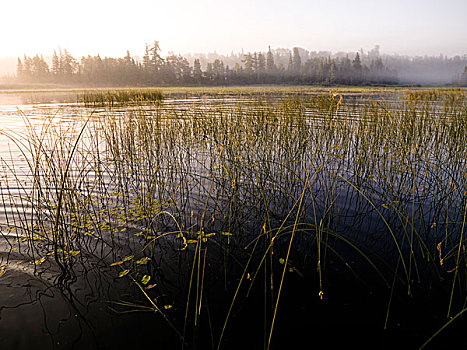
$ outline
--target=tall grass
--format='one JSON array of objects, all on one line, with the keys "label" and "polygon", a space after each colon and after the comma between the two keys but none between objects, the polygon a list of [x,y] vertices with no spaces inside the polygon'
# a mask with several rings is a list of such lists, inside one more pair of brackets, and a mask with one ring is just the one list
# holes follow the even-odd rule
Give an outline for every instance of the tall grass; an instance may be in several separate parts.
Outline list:
[{"label": "tall grass", "polygon": [[78,102],[82,102],[86,106],[90,106],[94,107],[99,106],[113,106],[117,104],[137,103],[146,102],[161,102],[164,96],[160,90],[152,89],[119,89],[117,90],[93,90],[85,91],[79,94],[78,95]]},{"label": "tall grass", "polygon": [[[242,301],[261,290],[262,344],[267,349],[274,343],[273,331],[282,292],[291,273],[312,279],[317,292],[311,296],[326,301],[329,266],[341,266],[356,274],[359,267],[349,262],[357,257],[387,288],[390,307],[380,320],[390,327],[393,295],[402,288],[415,299],[423,283],[438,283],[449,290],[447,315],[464,311],[467,296],[464,233],[467,180],[467,107],[465,91],[457,90],[400,93],[398,100],[362,99],[346,101],[340,94],[287,94],[260,92],[238,101],[211,96],[212,102],[178,105],[159,103],[148,108],[141,102],[162,100],[158,91],[140,91],[84,94],[79,98],[87,105],[97,105],[134,102],[123,114],[109,109],[90,118],[84,129],[82,119],[73,124],[58,124],[51,120],[41,130],[29,127],[27,136],[9,134],[28,161],[27,186],[20,178],[14,162],[4,161],[9,178],[1,192],[9,208],[31,208],[29,218],[20,209],[8,219],[8,224],[18,237],[25,237],[32,260],[49,259],[51,253],[62,270],[69,271],[82,254],[92,252],[114,266],[116,275],[127,276],[140,290],[150,310],[162,315],[177,330],[182,347],[210,343],[211,347],[221,348],[233,341],[229,329]],[[210,308],[221,294],[226,306]],[[210,340],[198,338],[208,333]]]}]

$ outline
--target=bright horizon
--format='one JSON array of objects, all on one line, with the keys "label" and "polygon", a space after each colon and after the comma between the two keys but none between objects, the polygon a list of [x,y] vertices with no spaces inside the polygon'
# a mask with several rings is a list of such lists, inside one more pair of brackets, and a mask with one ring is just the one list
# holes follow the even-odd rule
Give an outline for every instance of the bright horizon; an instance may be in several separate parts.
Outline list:
[{"label": "bright horizon", "polygon": [[444,54],[450,56],[467,54],[467,27],[464,22],[467,11],[467,0],[447,0],[443,2],[431,0],[405,0],[382,1],[358,0],[352,1],[336,0],[332,3],[321,1],[300,0],[291,2],[258,0],[253,3],[245,0],[238,0],[228,4],[210,0],[152,1],[146,0],[120,1],[96,1],[84,0],[63,5],[63,1],[53,0],[33,1],[4,1],[1,6],[0,30],[3,34],[0,49],[0,57],[42,54],[47,57],[60,47],[67,50],[76,57],[92,55],[123,57],[128,49],[132,55],[142,56],[146,44],[158,40],[163,53],[206,53],[215,51],[219,53],[266,51],[269,44],[272,48],[291,48],[297,46],[313,51],[352,52],[362,48],[366,51],[379,44],[383,53],[407,55],[435,55]]}]

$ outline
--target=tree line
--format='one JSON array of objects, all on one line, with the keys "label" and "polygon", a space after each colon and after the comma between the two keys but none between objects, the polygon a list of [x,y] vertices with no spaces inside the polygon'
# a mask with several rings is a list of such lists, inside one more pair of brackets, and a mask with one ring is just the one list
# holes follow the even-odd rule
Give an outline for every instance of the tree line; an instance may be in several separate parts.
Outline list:
[{"label": "tree line", "polygon": [[464,86],[462,87],[467,87],[467,65],[466,65],[463,72],[459,77],[457,83],[457,85]]},{"label": "tree line", "polygon": [[347,55],[336,57],[308,54],[300,48],[295,47],[291,50],[279,49],[235,55],[237,59],[226,64],[221,56],[208,61],[195,58],[190,61],[184,56],[172,53],[162,58],[159,43],[156,41],[146,47],[143,57],[139,58],[132,57],[128,51],[125,56],[119,58],[95,56],[83,56],[79,60],[72,56],[66,49],[55,51],[49,63],[40,55],[18,58],[17,65],[16,79],[22,82],[30,82],[121,86],[205,85],[295,84],[348,84],[357,85],[380,84],[395,84],[399,82],[397,71],[385,65],[381,57],[377,54],[365,56],[365,61],[362,60],[362,54],[358,52],[351,56]]}]

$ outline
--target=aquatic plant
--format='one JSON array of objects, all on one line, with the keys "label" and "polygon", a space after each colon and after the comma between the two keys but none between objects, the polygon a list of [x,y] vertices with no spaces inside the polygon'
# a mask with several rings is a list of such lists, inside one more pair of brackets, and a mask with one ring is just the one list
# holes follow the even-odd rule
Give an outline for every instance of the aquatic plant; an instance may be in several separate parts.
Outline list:
[{"label": "aquatic plant", "polygon": [[99,106],[112,106],[116,104],[150,102],[161,102],[164,96],[160,90],[147,88],[145,89],[127,89],[105,90],[90,90],[82,92],[78,94],[78,102],[82,102],[86,106],[90,106],[94,107]]},{"label": "aquatic plant", "polygon": [[366,280],[379,291],[387,304],[380,316],[381,328],[391,329],[399,316],[394,311],[397,305],[425,296],[425,285],[436,285],[444,299],[435,310],[458,320],[465,310],[466,295],[465,232],[467,190],[467,107],[465,90],[407,91],[391,92],[388,99],[369,97],[349,98],[337,91],[325,93],[263,89],[221,92],[180,104],[168,101],[153,104],[154,97],[143,98],[142,92],[102,93],[81,98],[89,106],[126,104],[124,110],[110,108],[63,124],[51,118],[41,127],[29,125],[27,136],[9,133],[26,161],[26,169],[18,170],[15,160],[3,161],[8,179],[1,188],[4,203],[6,224],[16,235],[16,242],[5,236],[11,247],[26,247],[35,268],[47,263],[59,265],[63,280],[70,279],[77,263],[89,254],[106,263],[117,279],[127,279],[138,290],[139,302],[121,300],[119,305],[154,312],[169,323],[183,347],[232,347],[237,342],[235,330],[241,329],[234,317],[243,314],[242,304],[252,307],[247,311],[255,321],[252,340],[257,347],[271,348],[282,326],[276,322],[288,314],[280,309],[287,293],[299,293],[287,286],[297,280],[310,287],[309,298],[323,304],[336,297],[332,284],[343,276]]}]

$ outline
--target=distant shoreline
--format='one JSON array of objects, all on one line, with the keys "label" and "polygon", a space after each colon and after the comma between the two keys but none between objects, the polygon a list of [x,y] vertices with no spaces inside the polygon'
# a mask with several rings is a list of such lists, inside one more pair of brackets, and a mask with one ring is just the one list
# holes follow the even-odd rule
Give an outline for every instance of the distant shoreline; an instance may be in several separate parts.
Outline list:
[{"label": "distant shoreline", "polygon": [[285,91],[296,90],[309,90],[322,91],[337,90],[342,92],[366,90],[371,91],[386,90],[423,89],[458,89],[467,90],[467,88],[454,85],[423,85],[419,84],[407,85],[403,84],[393,85],[303,85],[248,85],[226,86],[125,86],[109,86],[69,85],[45,84],[0,84],[0,93],[16,93],[39,92],[79,92],[89,90],[132,90],[136,89],[145,90],[158,90],[165,91],[169,93],[179,92],[198,91],[196,92],[217,90],[224,91],[236,91],[240,89],[249,90],[281,90]]}]

